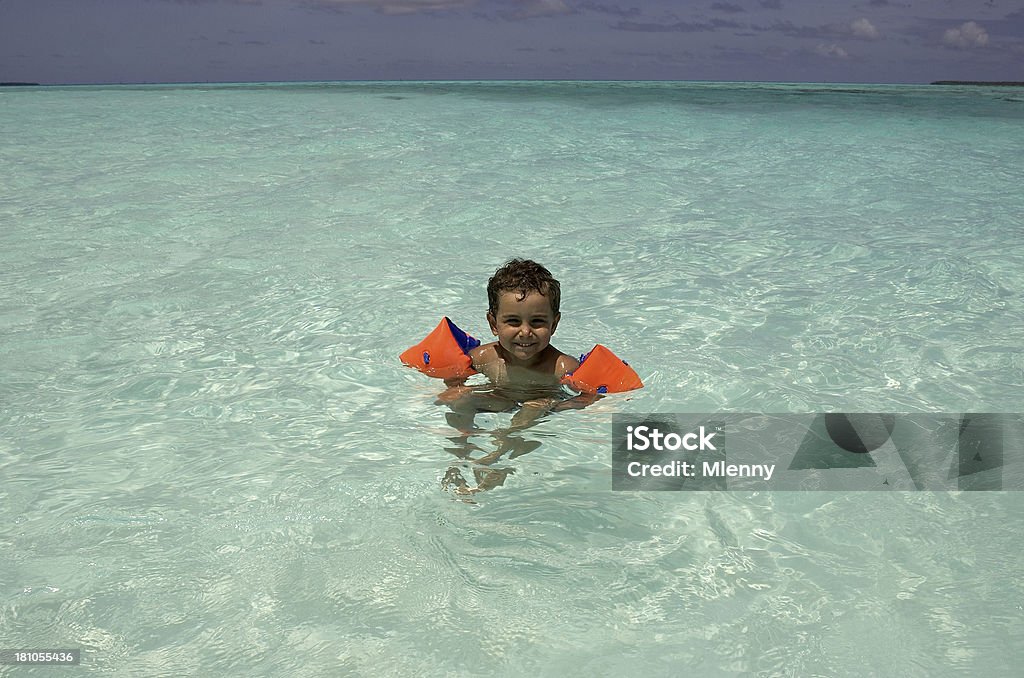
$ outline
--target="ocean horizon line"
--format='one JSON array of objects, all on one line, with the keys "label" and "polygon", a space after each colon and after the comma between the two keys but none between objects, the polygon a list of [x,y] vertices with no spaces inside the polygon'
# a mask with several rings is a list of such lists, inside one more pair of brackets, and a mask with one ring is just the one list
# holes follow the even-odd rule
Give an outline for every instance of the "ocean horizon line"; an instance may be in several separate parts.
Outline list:
[{"label": "ocean horizon line", "polygon": [[1024,86],[1024,83],[1013,83],[1006,81],[943,80],[926,82],[881,82],[807,81],[673,79],[599,79],[497,78],[491,79],[462,78],[458,79],[348,79],[326,80],[222,80],[170,81],[130,81],[46,83],[26,81],[2,82],[0,86],[17,87],[78,87],[187,86],[339,84],[358,83],[390,84],[469,83],[658,83],[702,84],[810,85],[819,86],[890,86],[979,85],[999,85]]}]

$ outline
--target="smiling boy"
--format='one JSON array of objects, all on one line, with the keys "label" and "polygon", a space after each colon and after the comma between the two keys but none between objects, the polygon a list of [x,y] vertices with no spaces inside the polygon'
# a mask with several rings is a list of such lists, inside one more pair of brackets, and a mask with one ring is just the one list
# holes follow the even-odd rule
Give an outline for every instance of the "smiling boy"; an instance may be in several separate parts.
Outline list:
[{"label": "smiling boy", "polygon": [[560,284],[544,266],[529,260],[513,259],[497,270],[488,283],[488,324],[497,341],[479,347],[470,353],[475,369],[484,374],[495,384],[531,386],[557,385],[563,376],[579,367],[578,361],[555,348],[550,342],[560,319]]},{"label": "smiling boy", "polygon": [[[555,348],[550,342],[560,320],[560,284],[546,268],[532,260],[512,259],[499,268],[489,280],[487,321],[496,341],[472,349],[469,353],[473,369],[487,376],[490,386],[465,386],[465,378],[446,380],[447,389],[437,400],[452,409],[446,416],[449,424],[460,431],[462,436],[450,439],[456,446],[446,449],[461,458],[474,462],[475,487],[470,487],[457,467],[448,468],[441,487],[452,487],[457,494],[470,494],[500,486],[514,469],[489,467],[507,453],[510,460],[536,449],[541,443],[520,438],[518,432],[536,423],[539,418],[551,411],[583,408],[601,396],[594,394],[581,394],[572,398],[561,386],[561,378],[579,368],[579,361]],[[467,441],[473,432],[476,413],[509,411],[518,408],[508,428],[492,431],[497,449],[473,460],[470,455],[481,448]]]},{"label": "smiling boy", "polygon": [[504,411],[521,404],[522,408],[513,418],[512,429],[523,428],[566,398],[560,387],[562,377],[580,367],[578,360],[558,350],[550,342],[559,322],[560,284],[545,267],[531,260],[512,259],[498,269],[488,282],[488,323],[496,341],[477,347],[469,352],[473,369],[487,376],[494,388],[488,393],[482,393],[464,385],[465,379],[445,380],[449,388],[438,399],[451,407],[455,416],[449,416],[449,423],[463,430],[472,429],[472,415],[480,411]]}]

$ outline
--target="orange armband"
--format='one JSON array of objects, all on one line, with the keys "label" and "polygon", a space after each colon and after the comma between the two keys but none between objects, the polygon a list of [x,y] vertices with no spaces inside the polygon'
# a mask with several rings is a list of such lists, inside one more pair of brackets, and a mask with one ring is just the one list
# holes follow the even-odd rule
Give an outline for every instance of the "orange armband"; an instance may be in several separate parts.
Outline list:
[{"label": "orange armband", "polygon": [[564,376],[562,382],[575,390],[585,393],[611,393],[627,391],[644,387],[637,373],[625,361],[620,359],[609,349],[598,343],[591,351],[580,358],[580,365],[575,371]]},{"label": "orange armband", "polygon": [[446,379],[463,378],[476,373],[472,366],[472,362],[468,354],[470,350],[480,345],[480,341],[469,335],[455,325],[448,317],[444,317],[435,329],[419,343],[400,354],[400,361],[407,366],[412,367],[431,377]]}]

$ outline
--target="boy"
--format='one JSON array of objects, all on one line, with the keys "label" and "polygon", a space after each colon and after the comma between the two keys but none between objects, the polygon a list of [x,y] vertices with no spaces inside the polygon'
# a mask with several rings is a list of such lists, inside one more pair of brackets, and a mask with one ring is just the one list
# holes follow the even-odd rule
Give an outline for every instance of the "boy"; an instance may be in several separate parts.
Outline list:
[{"label": "boy", "polygon": [[597,396],[580,396],[569,400],[561,387],[561,378],[578,368],[580,362],[551,345],[550,341],[559,323],[560,285],[546,268],[532,260],[512,259],[498,269],[488,282],[488,324],[497,341],[477,347],[469,352],[473,369],[485,375],[491,383],[490,387],[467,387],[464,378],[445,380],[447,390],[439,396],[438,403],[448,405],[453,411],[447,414],[447,422],[462,433],[462,437],[450,439],[458,446],[447,450],[466,460],[478,448],[465,438],[474,430],[474,415],[480,411],[502,412],[521,406],[506,430],[492,432],[498,447],[495,451],[475,460],[474,474],[478,487],[470,488],[457,468],[451,467],[443,480],[443,487],[453,486],[458,494],[470,494],[501,485],[512,469],[484,469],[508,452],[511,459],[536,449],[541,443],[522,439],[514,433],[529,426],[549,411],[585,407]]},{"label": "boy", "polygon": [[559,322],[560,284],[545,267],[531,260],[511,259],[488,280],[488,324],[497,341],[470,350],[473,369],[487,376],[494,388],[488,393],[482,393],[464,385],[465,379],[446,380],[447,390],[439,396],[439,402],[448,404],[453,411],[448,417],[449,423],[466,433],[473,429],[473,415],[480,411],[506,411],[521,403],[522,409],[512,418],[511,430],[523,429],[539,417],[561,404],[565,397],[560,387],[561,378],[579,367],[579,361],[549,344]]}]

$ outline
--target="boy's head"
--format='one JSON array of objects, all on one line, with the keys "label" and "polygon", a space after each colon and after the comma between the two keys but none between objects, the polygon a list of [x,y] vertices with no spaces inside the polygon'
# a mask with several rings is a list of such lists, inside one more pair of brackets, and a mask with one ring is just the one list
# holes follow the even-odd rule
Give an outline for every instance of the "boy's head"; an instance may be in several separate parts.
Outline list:
[{"label": "boy's head", "polygon": [[492,316],[497,314],[500,296],[505,292],[515,292],[520,302],[531,292],[537,292],[548,299],[553,314],[558,316],[560,303],[560,284],[545,267],[531,260],[511,259],[495,272],[488,282],[487,290],[488,296],[489,312]]},{"label": "boy's head", "polygon": [[498,343],[504,351],[507,359],[524,366],[529,366],[540,360],[548,346],[559,321],[560,286],[547,269],[533,261],[513,259],[497,270],[488,283],[488,295],[489,307],[487,318],[492,332],[498,339]]}]

